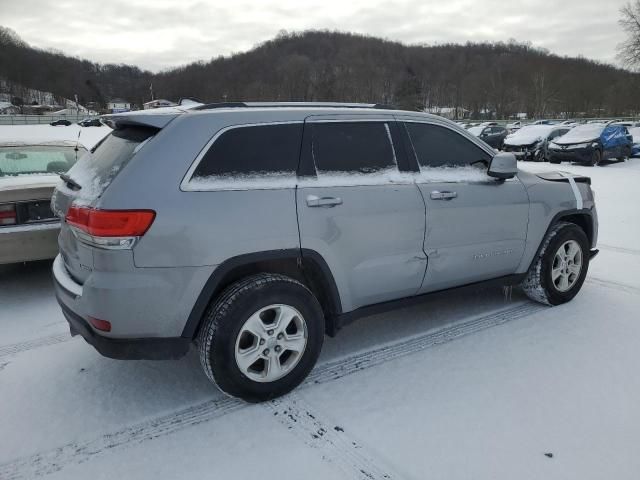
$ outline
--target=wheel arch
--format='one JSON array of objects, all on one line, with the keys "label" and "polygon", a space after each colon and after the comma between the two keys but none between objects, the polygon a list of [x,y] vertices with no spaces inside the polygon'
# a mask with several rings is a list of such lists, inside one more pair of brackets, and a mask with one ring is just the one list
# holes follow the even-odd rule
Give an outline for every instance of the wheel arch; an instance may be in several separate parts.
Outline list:
[{"label": "wheel arch", "polygon": [[591,247],[594,234],[593,213],[589,210],[575,210],[567,210],[557,213],[550,222],[533,257],[530,262],[527,271],[528,271],[535,262],[538,256],[546,238],[553,227],[560,221],[574,224],[583,229]]},{"label": "wheel arch", "polygon": [[319,301],[325,316],[325,329],[327,334],[334,336],[339,326],[336,320],[342,312],[340,296],[332,273],[323,257],[313,250],[305,249],[285,249],[250,253],[233,257],[220,264],[212,273],[202,289],[190,313],[182,333],[181,337],[192,339],[196,338],[206,310],[211,300],[229,285],[238,280],[254,273],[277,273],[286,275],[299,281],[309,288]]}]

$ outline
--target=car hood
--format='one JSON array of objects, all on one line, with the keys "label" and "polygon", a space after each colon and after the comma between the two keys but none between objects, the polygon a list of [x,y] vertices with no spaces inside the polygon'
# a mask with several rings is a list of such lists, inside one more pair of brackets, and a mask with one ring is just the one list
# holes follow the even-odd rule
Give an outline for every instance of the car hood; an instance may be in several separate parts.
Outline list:
[{"label": "car hood", "polygon": [[561,136],[560,138],[556,140],[555,139],[553,143],[555,143],[559,145],[573,145],[578,144],[595,142],[599,140],[599,137],[594,138],[592,137],[580,139],[575,138],[568,140],[563,140]]}]

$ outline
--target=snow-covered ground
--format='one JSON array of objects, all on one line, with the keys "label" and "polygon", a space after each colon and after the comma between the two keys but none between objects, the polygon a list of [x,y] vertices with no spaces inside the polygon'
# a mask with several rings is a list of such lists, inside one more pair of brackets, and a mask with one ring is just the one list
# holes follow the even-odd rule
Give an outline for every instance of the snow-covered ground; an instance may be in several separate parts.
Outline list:
[{"label": "snow-covered ground", "polygon": [[[530,302],[516,289],[510,298],[499,289],[439,294],[423,305],[357,321],[333,339],[327,338],[320,362],[306,383],[290,395],[268,404],[250,405],[225,397],[207,382],[194,353],[177,362],[122,362],[103,358],[79,338],[70,339],[52,292],[48,262],[0,268],[0,479],[21,479],[47,475],[53,479],[172,479],[181,478],[262,479],[341,478],[384,479],[636,479],[640,473],[640,348],[640,159],[599,168],[563,165],[559,168],[592,176],[600,218],[600,255],[595,259],[582,292],[569,304],[550,309]],[[559,169],[548,164],[520,164],[531,171]]]}]

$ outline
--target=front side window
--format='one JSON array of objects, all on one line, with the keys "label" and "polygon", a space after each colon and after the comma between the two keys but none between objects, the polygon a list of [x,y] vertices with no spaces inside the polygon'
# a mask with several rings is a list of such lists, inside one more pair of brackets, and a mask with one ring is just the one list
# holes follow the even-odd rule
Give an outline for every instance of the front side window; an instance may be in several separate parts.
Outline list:
[{"label": "front side window", "polygon": [[319,175],[328,173],[374,174],[392,169],[396,170],[396,158],[391,138],[390,127],[386,122],[327,122],[327,123],[312,123],[312,150],[314,162]]},{"label": "front side window", "polygon": [[274,177],[295,179],[300,150],[303,124],[299,123],[286,124],[259,125],[234,127],[224,132],[217,138],[204,155],[194,171],[192,180],[196,182],[226,183],[230,187],[234,181],[256,180],[263,181]]},{"label": "front side window", "polygon": [[439,167],[462,167],[475,165],[488,166],[491,160],[490,155],[460,134],[448,128],[431,124],[407,122],[405,125],[413,146],[415,154],[421,169]]}]

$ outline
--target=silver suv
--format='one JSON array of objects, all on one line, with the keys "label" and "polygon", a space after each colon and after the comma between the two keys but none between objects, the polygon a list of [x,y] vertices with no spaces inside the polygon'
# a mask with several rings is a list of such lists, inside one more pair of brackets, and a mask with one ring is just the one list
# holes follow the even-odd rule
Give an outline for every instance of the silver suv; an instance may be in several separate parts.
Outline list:
[{"label": "silver suv", "polygon": [[63,221],[59,239],[60,254],[53,265],[57,297],[74,335],[80,334],[103,355],[114,358],[141,359],[179,358],[195,343],[206,375],[226,393],[257,402],[289,392],[305,378],[318,358],[325,333],[332,336],[352,319],[427,298],[433,292],[488,281],[503,285],[521,285],[532,299],[552,306],[572,300],[582,286],[597,240],[597,217],[589,178],[560,173],[537,175],[519,172],[513,154],[496,152],[479,139],[447,119],[420,113],[392,110],[372,105],[334,104],[212,104],[188,111],[177,109],[113,115],[104,118],[116,130],[72,168],[55,190],[51,207]]}]

